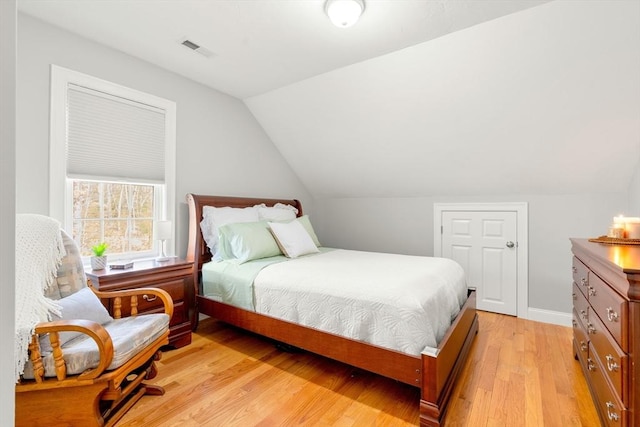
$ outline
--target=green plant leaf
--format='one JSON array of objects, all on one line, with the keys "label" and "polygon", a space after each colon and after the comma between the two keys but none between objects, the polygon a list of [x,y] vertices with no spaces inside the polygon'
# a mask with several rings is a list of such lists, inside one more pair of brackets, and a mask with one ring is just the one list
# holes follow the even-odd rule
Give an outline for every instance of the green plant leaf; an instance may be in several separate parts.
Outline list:
[{"label": "green plant leaf", "polygon": [[106,242],[103,242],[99,244],[92,247],[91,250],[94,254],[96,256],[103,256],[108,246]]}]

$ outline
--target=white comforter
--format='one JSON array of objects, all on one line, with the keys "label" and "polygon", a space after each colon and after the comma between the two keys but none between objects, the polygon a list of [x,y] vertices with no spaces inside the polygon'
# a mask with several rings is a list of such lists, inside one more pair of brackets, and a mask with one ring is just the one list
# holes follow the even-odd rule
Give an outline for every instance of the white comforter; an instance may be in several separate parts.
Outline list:
[{"label": "white comforter", "polygon": [[467,290],[464,273],[460,265],[450,259],[388,254],[345,250],[335,250],[324,253],[270,265],[261,270],[254,282],[255,307],[257,312],[339,335],[348,337],[413,355],[418,355],[424,351],[432,353],[466,300]]}]

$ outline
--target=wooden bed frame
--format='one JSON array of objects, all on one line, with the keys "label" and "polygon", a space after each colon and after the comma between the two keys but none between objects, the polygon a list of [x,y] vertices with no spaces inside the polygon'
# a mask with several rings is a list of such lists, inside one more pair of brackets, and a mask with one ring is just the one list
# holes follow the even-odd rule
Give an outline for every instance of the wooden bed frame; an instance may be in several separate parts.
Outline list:
[{"label": "wooden bed frame", "polygon": [[471,292],[468,299],[441,342],[436,356],[426,355],[414,356],[335,335],[217,302],[203,296],[200,282],[202,265],[211,260],[211,254],[201,234],[200,225],[204,206],[225,207],[245,207],[263,203],[270,207],[279,202],[295,206],[302,216],[302,206],[298,200],[268,199],[209,196],[186,194],[189,210],[189,238],[187,260],[194,262],[194,283],[196,287],[196,299],[197,311],[225,322],[287,344],[417,387],[421,389],[420,426],[442,426],[454,385],[461,372],[478,329],[478,319],[475,307],[476,301],[475,292]]}]

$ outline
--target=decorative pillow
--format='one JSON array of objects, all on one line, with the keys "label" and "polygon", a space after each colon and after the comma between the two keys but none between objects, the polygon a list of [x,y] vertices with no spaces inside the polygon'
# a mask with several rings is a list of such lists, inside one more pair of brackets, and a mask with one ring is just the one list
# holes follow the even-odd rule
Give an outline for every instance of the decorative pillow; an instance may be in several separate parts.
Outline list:
[{"label": "decorative pillow", "polygon": [[257,222],[250,222],[227,224],[219,228],[219,253],[223,259],[236,259],[243,263],[251,260],[281,255],[282,253],[272,234],[269,230],[267,221],[261,221]]},{"label": "decorative pillow", "polygon": [[219,258],[217,245],[218,241],[218,228],[226,224],[245,222],[259,222],[258,207],[237,208],[225,207],[218,208],[209,206],[203,208],[203,219],[200,224],[203,236],[214,258]]},{"label": "decorative pillow", "polygon": [[296,258],[303,255],[320,252],[311,237],[300,222],[296,221],[292,221],[288,223],[282,223],[268,222],[269,226],[280,247],[285,255],[290,258]]},{"label": "decorative pillow", "polygon": [[61,233],[66,253],[62,260],[62,262],[57,271],[55,281],[49,286],[45,292],[45,297],[55,300],[66,297],[85,287],[87,283],[81,256],[76,242],[62,229]]},{"label": "decorative pillow", "polygon": [[[57,301],[60,307],[61,312],[61,316],[53,315],[51,321],[81,319],[94,321],[102,325],[113,320],[99,299],[90,288],[86,287],[71,295],[63,298]],[[61,332],[58,337],[61,345],[80,335],[80,332]],[[40,346],[42,352],[51,352],[52,350],[48,334],[40,338]]]},{"label": "decorative pillow", "polygon": [[261,220],[276,221],[292,220],[296,218],[298,211],[294,206],[278,203],[272,207],[268,207],[264,206],[258,208],[258,212]]}]

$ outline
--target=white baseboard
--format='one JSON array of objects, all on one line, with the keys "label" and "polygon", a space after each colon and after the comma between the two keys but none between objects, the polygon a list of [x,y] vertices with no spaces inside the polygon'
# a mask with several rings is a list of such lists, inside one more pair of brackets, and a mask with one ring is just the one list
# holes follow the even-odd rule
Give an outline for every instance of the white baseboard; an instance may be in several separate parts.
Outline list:
[{"label": "white baseboard", "polygon": [[572,326],[572,313],[567,313],[554,311],[529,307],[528,310],[528,319],[531,320],[547,323],[570,327]]}]

